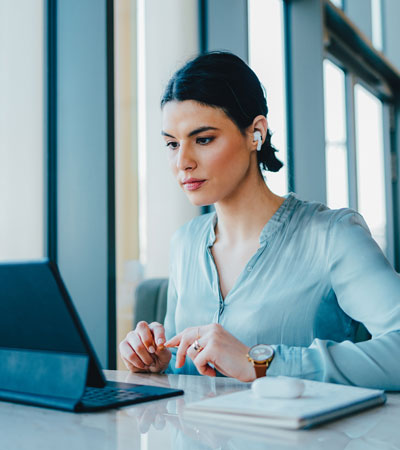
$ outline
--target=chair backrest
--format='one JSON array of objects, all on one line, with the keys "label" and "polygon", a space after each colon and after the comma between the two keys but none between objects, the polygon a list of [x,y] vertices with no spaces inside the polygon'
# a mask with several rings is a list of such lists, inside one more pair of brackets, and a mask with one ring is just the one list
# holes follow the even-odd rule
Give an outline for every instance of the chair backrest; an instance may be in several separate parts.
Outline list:
[{"label": "chair backrest", "polygon": [[163,324],[166,312],[167,304],[168,278],[155,278],[153,279],[149,279],[142,282],[136,287],[133,311],[133,327],[134,329],[139,321],[143,320],[149,323],[155,321]]}]

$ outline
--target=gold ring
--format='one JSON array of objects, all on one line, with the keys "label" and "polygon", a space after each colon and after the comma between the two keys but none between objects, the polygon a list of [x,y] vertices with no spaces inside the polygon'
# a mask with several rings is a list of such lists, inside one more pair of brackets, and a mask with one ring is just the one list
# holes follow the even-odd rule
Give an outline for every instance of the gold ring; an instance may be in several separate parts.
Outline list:
[{"label": "gold ring", "polygon": [[197,339],[193,342],[192,346],[195,351],[200,352],[203,348],[199,343]]}]

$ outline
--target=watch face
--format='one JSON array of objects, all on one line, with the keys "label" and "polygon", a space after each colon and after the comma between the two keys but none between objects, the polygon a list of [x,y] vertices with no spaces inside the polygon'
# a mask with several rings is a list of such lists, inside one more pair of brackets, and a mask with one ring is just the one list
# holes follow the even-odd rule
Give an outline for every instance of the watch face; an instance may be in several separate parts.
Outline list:
[{"label": "watch face", "polygon": [[266,360],[272,357],[274,353],[273,349],[271,346],[264,344],[259,344],[252,347],[249,352],[249,356],[255,361],[257,362],[257,361],[261,362]]}]

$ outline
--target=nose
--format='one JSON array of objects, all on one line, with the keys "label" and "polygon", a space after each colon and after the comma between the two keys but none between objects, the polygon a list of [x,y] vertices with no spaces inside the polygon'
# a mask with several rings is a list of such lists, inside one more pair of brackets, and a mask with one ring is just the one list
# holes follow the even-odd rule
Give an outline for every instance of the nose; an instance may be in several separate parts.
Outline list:
[{"label": "nose", "polygon": [[191,149],[189,144],[185,144],[184,142],[181,142],[178,152],[176,163],[177,169],[182,171],[193,170],[196,166],[197,165],[194,157],[192,149]]}]

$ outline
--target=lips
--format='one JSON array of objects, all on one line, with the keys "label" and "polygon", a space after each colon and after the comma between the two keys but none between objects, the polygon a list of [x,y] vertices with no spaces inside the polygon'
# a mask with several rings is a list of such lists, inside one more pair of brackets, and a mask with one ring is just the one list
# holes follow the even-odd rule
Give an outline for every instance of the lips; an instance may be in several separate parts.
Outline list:
[{"label": "lips", "polygon": [[185,190],[192,191],[198,190],[206,181],[207,180],[196,179],[192,178],[187,180],[186,180],[182,183]]}]

